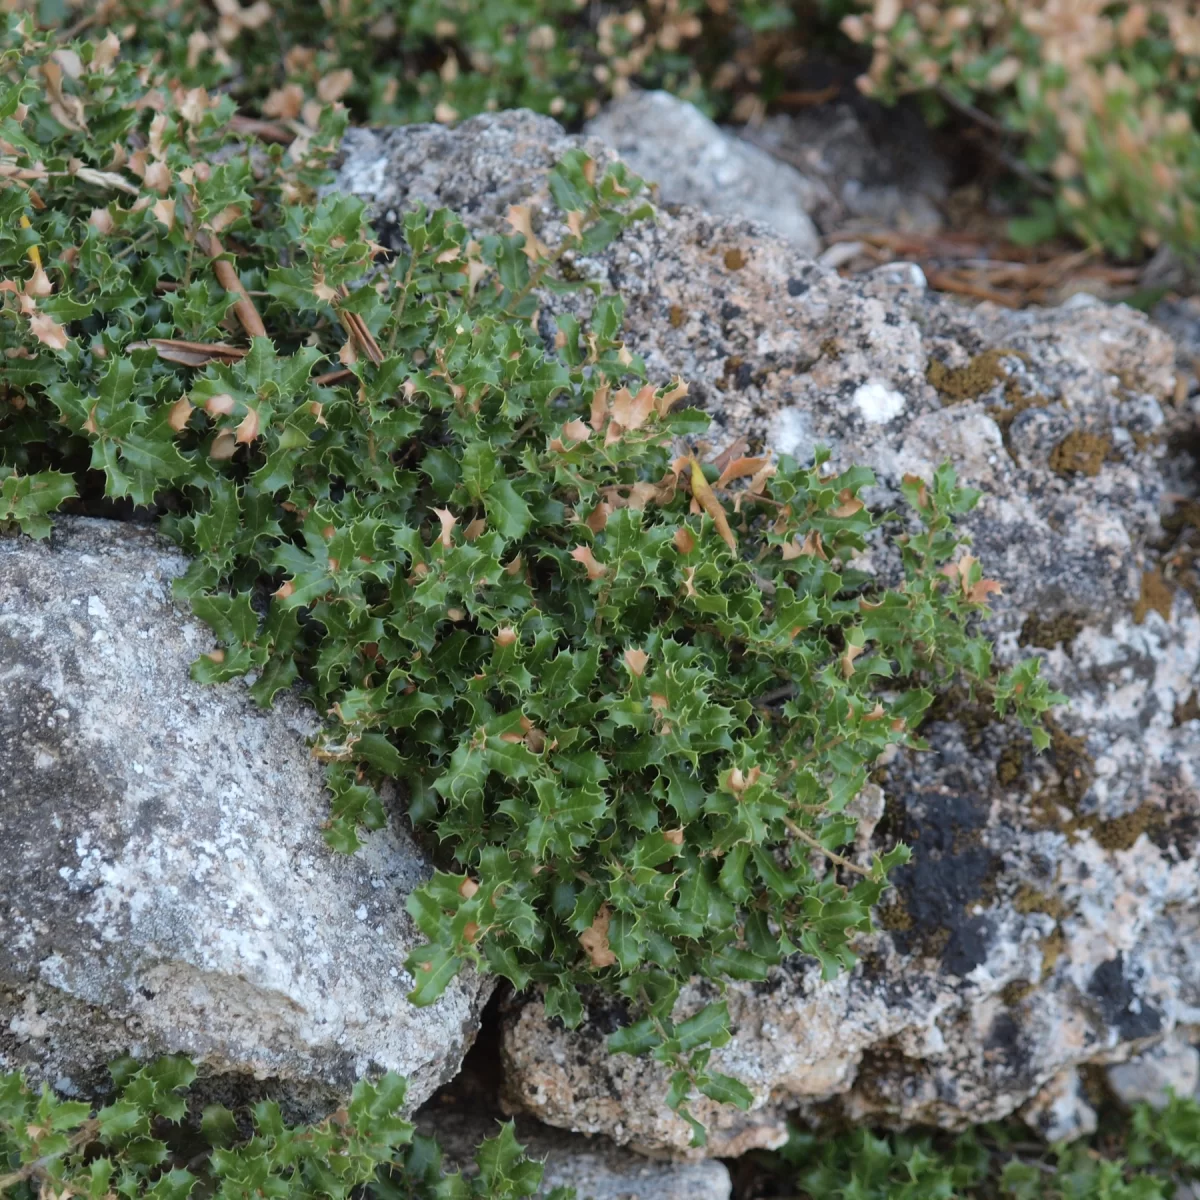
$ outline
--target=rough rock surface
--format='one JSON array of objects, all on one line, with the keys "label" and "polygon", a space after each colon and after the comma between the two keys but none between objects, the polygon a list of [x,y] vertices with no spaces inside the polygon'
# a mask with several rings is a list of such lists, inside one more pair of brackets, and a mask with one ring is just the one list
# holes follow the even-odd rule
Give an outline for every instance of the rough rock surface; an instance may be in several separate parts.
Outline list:
[{"label": "rough rock surface", "polygon": [[[858,967],[827,983],[811,962],[796,960],[765,983],[730,988],[734,1039],[714,1056],[714,1067],[745,1079],[756,1097],[750,1113],[700,1107],[715,1156],[781,1142],[788,1110],[955,1127],[1012,1113],[1081,1062],[1119,1062],[1180,1026],[1200,1024],[1199,722],[1185,705],[1200,670],[1200,621],[1190,597],[1143,576],[1147,545],[1159,535],[1164,415],[1174,384],[1173,345],[1139,313],[1077,297],[1059,309],[1016,313],[927,295],[920,272],[902,265],[845,281],[754,225],[683,209],[631,230],[599,259],[572,264],[627,296],[627,343],[659,381],[679,372],[715,421],[710,437],[716,450],[737,437],[805,457],[819,442],[832,447],[835,466],[864,461],[878,472],[877,500],[894,504],[903,473],[929,474],[944,458],[986,496],[968,524],[989,574],[1005,584],[991,623],[1001,663],[1035,652],[1071,704],[1057,715],[1053,751],[1034,759],[1026,735],[953,695],[929,724],[930,753],[895,758],[876,774],[887,801],[871,845],[905,838],[915,853],[879,912],[880,932],[862,940]],[[549,120],[513,113],[470,120],[454,131],[430,127],[350,135],[339,185],[374,201],[385,239],[403,207],[417,200],[454,207],[478,228],[498,228],[509,203],[530,202],[540,236],[553,244],[562,228],[545,189],[545,171],[575,142]],[[557,1126],[598,1133],[656,1153],[684,1153],[690,1133],[665,1107],[666,1076],[650,1062],[608,1055],[602,1041],[615,1018],[600,1010],[574,1034],[547,1020],[536,998],[509,1015],[504,1044],[510,1102]],[[554,306],[588,301],[548,297],[542,331],[552,338]],[[876,549],[861,564],[887,575],[892,561]],[[697,986],[682,1007],[699,1004],[707,993]]]},{"label": "rough rock surface", "polygon": [[1109,1087],[1120,1103],[1130,1107],[1142,1101],[1158,1108],[1165,1107],[1170,1092],[1179,1097],[1193,1096],[1200,1085],[1200,1051],[1178,1036],[1171,1036],[1130,1061],[1109,1067],[1106,1073]]},{"label": "rough rock surface", "polygon": [[659,187],[659,196],[664,204],[689,204],[717,214],[758,220],[794,243],[797,250],[812,257],[819,250],[819,237],[808,212],[826,199],[825,189],[810,182],[804,175],[763,150],[721,129],[691,104],[663,91],[633,91],[608,106],[585,127],[588,134],[612,146],[634,170]]},{"label": "rough rock surface", "polygon": [[[558,1187],[575,1187],[578,1197],[590,1200],[729,1200],[732,1182],[726,1165],[712,1160],[683,1163],[656,1161],[633,1154],[604,1137],[590,1138],[549,1128],[525,1117],[518,1119],[516,1133],[529,1158],[544,1161],[543,1193]],[[437,1139],[448,1167],[474,1171],[474,1154],[481,1141],[497,1133],[497,1122],[486,1117],[433,1110],[417,1115],[418,1131]]]},{"label": "rough rock surface", "polygon": [[417,1105],[459,1067],[490,987],[468,974],[430,1009],[409,1005],[403,959],[419,937],[404,912],[404,896],[426,873],[420,854],[398,827],[375,838],[353,858],[335,855],[320,838],[327,807],[320,770],[304,744],[313,716],[288,696],[262,714],[239,686],[204,687],[189,680],[189,663],[213,644],[209,631],[172,604],[170,580],[187,566],[178,552],[147,530],[117,523],[63,518],[48,544],[0,538],[0,1014],[0,1071],[21,1068],[69,1093],[93,1091],[105,1082],[104,1064],[121,1054],[188,1053],[211,1073],[272,1080],[274,1090],[302,1108],[327,1109],[365,1072],[392,1068],[410,1076],[410,1100]]}]

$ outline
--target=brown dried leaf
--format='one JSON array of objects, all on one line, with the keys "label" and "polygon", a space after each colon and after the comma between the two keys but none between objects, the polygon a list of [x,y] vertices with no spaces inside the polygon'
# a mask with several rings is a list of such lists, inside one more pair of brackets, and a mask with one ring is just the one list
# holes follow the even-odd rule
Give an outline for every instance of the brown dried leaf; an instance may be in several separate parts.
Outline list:
[{"label": "brown dried leaf", "polygon": [[174,199],[161,199],[153,205],[153,214],[156,219],[166,226],[168,233],[174,228],[176,217]]},{"label": "brown dried leaf", "polygon": [[214,460],[223,461],[231,459],[236,451],[237,445],[233,432],[227,429],[221,429],[214,439],[209,454]]},{"label": "brown dried leaf", "polygon": [[172,181],[172,174],[166,162],[152,162],[147,167],[143,179],[145,186],[163,196],[169,191]]},{"label": "brown dried leaf", "polygon": [[661,395],[656,397],[655,404],[655,410],[660,417],[664,417],[675,404],[687,396],[689,388],[687,383],[676,377],[670,388]]},{"label": "brown dried leaf", "polygon": [[594,391],[589,418],[589,422],[593,430],[598,432],[602,429],[608,413],[608,406],[609,388],[607,384],[603,384]]},{"label": "brown dried leaf", "polygon": [[643,425],[656,406],[655,390],[651,384],[645,384],[636,395],[631,395],[627,388],[622,388],[612,397],[612,419],[628,431],[637,430]]},{"label": "brown dried leaf", "polygon": [[525,238],[524,251],[527,257],[535,261],[547,253],[547,248],[534,233],[532,226],[532,209],[527,205],[511,205],[507,211],[506,220],[514,232],[522,234]]},{"label": "brown dried leaf", "polygon": [[260,428],[260,418],[256,409],[248,407],[246,415],[236,429],[236,441],[241,444],[248,444],[252,442],[259,436]]},{"label": "brown dried leaf", "polygon": [[737,541],[731,529],[723,507],[705,478],[700,464],[693,455],[690,461],[691,465],[691,486],[693,496],[707,514],[713,520],[719,534],[732,552],[737,553]]},{"label": "brown dried leaf", "polygon": [[847,644],[839,660],[842,676],[848,680],[854,673],[854,660],[865,652],[865,647]]},{"label": "brown dried leaf", "polygon": [[996,580],[984,578],[977,583],[965,589],[967,600],[972,603],[986,603],[988,595],[1002,593],[1003,589],[1002,584]]},{"label": "brown dried leaf", "polygon": [[606,501],[601,501],[589,514],[584,522],[593,534],[597,534],[605,528],[613,508]]},{"label": "brown dried leaf", "polygon": [[25,284],[24,291],[27,296],[41,298],[51,295],[53,290],[50,280],[42,266],[38,264],[30,278]]},{"label": "brown dried leaf", "polygon": [[115,33],[111,31],[103,39],[93,44],[93,54],[89,69],[96,72],[105,73],[109,71],[119,55],[121,44],[119,39]]},{"label": "brown dried leaf", "polygon": [[172,406],[168,418],[168,423],[174,431],[179,432],[186,426],[194,407],[186,395],[180,397]]},{"label": "brown dried leaf", "polygon": [[441,525],[440,540],[443,547],[448,549],[453,546],[452,532],[455,527],[457,520],[449,510],[435,508],[434,512],[438,517]]},{"label": "brown dried leaf", "polygon": [[607,573],[607,567],[597,561],[594,556],[592,549],[588,546],[581,545],[572,550],[570,557],[582,565],[586,569],[589,580],[594,580],[604,577]]},{"label": "brown dried leaf", "polygon": [[623,657],[626,665],[632,674],[638,677],[643,677],[649,657],[645,651],[638,649],[629,649],[624,652]]},{"label": "brown dried leaf", "polygon": [[48,347],[55,350],[62,350],[66,348],[69,340],[64,327],[48,315],[41,313],[35,313],[30,318],[30,325],[31,331],[37,340]]},{"label": "brown dried leaf", "polygon": [[289,120],[296,120],[300,115],[305,97],[303,89],[297,83],[289,83],[270,92],[262,104],[262,112],[264,116]]},{"label": "brown dried leaf", "polygon": [[316,90],[319,98],[325,103],[330,104],[340,100],[353,85],[354,81],[354,72],[349,68],[340,68],[325,75],[318,82]]},{"label": "brown dried leaf", "polygon": [[684,555],[690,554],[695,547],[696,541],[694,534],[685,526],[680,526],[676,531],[673,537],[673,542],[677,550]]},{"label": "brown dried leaf", "polygon": [[831,515],[837,518],[847,518],[856,514],[865,507],[863,502],[855,496],[850,489],[843,489],[839,494],[839,505],[830,510]]},{"label": "brown dried leaf", "polygon": [[207,413],[212,416],[231,415],[235,409],[237,403],[232,395],[225,393],[219,393],[208,397],[204,406]]},{"label": "brown dried leaf", "polygon": [[731,481],[748,476],[754,475],[769,463],[769,455],[760,457],[742,457],[732,460],[722,471],[715,486],[722,489]]},{"label": "brown dried leaf", "polygon": [[201,367],[213,362],[230,364],[239,361],[248,352],[243,348],[224,343],[212,343],[194,342],[176,339],[148,339],[129,344],[128,350],[154,348],[162,360],[186,366]]},{"label": "brown dried leaf", "polygon": [[600,969],[615,965],[618,961],[609,944],[608,931],[611,919],[611,911],[607,905],[603,905],[597,913],[590,927],[579,935],[579,940],[593,967]]}]

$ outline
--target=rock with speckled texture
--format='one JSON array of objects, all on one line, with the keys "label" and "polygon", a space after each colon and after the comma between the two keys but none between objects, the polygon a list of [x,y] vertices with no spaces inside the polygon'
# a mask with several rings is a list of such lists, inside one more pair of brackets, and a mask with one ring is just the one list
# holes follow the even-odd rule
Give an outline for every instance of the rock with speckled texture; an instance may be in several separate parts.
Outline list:
[{"label": "rock with speckled texture", "polygon": [[239,1077],[239,1089],[263,1079],[299,1113],[329,1111],[364,1073],[391,1069],[408,1075],[414,1106],[457,1071],[491,986],[465,973],[432,1008],[416,1009],[404,997],[411,984],[402,962],[420,938],[404,911],[404,896],[428,873],[421,856],[397,824],[348,858],[329,850],[319,832],[328,810],[321,771],[305,746],[314,715],[286,695],[266,714],[255,707],[241,685],[202,686],[189,680],[189,663],[213,645],[210,632],[171,602],[171,580],[187,567],[181,554],[146,529],[111,522],[61,518],[49,543],[0,538],[0,1021],[0,1071],[22,1069],[70,1094],[103,1091],[106,1062],[122,1054],[187,1053],[210,1073]]},{"label": "rock with speckled texture", "polygon": [[664,204],[688,204],[719,214],[757,220],[790,241],[799,252],[815,257],[821,244],[809,212],[825,199],[824,190],[791,166],[716,125],[693,105],[667,92],[633,90],[608,105],[584,127],[587,134],[613,147],[635,171],[657,185]]},{"label": "rock with speckled texture", "polygon": [[[1174,393],[1173,345],[1138,312],[1077,296],[1059,309],[1016,312],[929,295],[918,270],[897,265],[845,280],[754,225],[683,208],[631,229],[598,258],[564,257],[573,272],[616,288],[627,298],[625,336],[657,383],[680,373],[714,421],[707,448],[718,452],[737,439],[807,458],[819,443],[831,448],[835,468],[864,462],[878,473],[873,502],[895,505],[904,473],[928,475],[946,458],[985,498],[966,523],[989,574],[1005,585],[989,625],[1002,665],[1034,652],[1071,702],[1055,719],[1052,750],[1035,758],[1025,733],[952,693],[928,720],[929,753],[895,756],[876,772],[885,807],[861,852],[907,840],[914,852],[878,911],[879,932],[859,940],[860,964],[831,982],[800,957],[762,983],[730,987],[733,1039],[713,1055],[713,1068],[743,1078],[755,1097],[748,1113],[698,1103],[715,1156],[781,1143],[790,1110],[901,1125],[922,1122],[955,1128],[1018,1111],[1063,1113],[1063,1074],[1080,1064],[1121,1062],[1176,1029],[1200,1025],[1200,723],[1188,701],[1200,675],[1200,622],[1192,597],[1157,576],[1153,558],[1164,491],[1165,411]],[[546,191],[546,171],[576,140],[545,118],[511,113],[472,119],[456,129],[418,127],[348,136],[339,185],[372,201],[386,241],[404,207],[417,201],[454,207],[479,231],[501,228],[509,204],[530,204],[538,236],[554,246],[565,229]],[[599,1004],[579,1031],[565,1031],[533,998],[507,1014],[504,1043],[508,1103],[554,1125],[595,1133],[659,1154],[686,1154],[690,1129],[666,1107],[667,1073],[650,1061],[608,1054],[603,1041],[622,1015]],[[556,310],[586,315],[587,295],[545,297],[540,328],[551,345]],[[895,558],[878,543],[856,565],[894,579]],[[698,983],[683,995],[681,1017],[714,996]],[[587,142],[602,162],[612,151]]]},{"label": "rock with speckled texture", "polygon": [[1195,1095],[1200,1084],[1200,1051],[1181,1037],[1174,1035],[1153,1046],[1144,1053],[1126,1062],[1109,1067],[1106,1073],[1109,1088],[1120,1103],[1128,1107],[1141,1103],[1147,1103],[1158,1109],[1165,1107],[1171,1094],[1181,1098]]}]

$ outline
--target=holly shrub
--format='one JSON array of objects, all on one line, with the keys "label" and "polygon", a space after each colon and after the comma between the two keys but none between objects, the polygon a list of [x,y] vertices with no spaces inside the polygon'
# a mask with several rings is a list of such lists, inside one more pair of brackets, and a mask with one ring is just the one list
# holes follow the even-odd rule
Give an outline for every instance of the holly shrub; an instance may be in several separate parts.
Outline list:
[{"label": "holly shrub", "polygon": [[349,1200],[350,1196],[384,1200],[516,1200],[541,1194],[548,1200],[574,1200],[574,1188],[542,1192],[543,1165],[526,1158],[510,1122],[480,1145],[470,1170],[446,1170],[436,1140],[419,1135],[403,1116],[407,1081],[395,1075],[358,1083],[347,1106],[314,1126],[288,1126],[275,1102],[261,1101],[246,1115],[214,1103],[198,1111],[186,1094],[197,1073],[190,1061],[176,1056],[141,1066],[125,1059],[112,1067],[115,1091],[112,1101],[95,1111],[90,1103],[59,1099],[47,1088],[35,1093],[18,1074],[0,1075],[0,1197],[23,1200],[54,1196],[98,1200],[145,1197],[149,1200],[183,1200],[192,1195],[224,1200]]},{"label": "holly shrub", "polygon": [[[176,589],[220,642],[194,665],[195,679],[214,684],[249,677],[258,703],[301,686],[329,723],[315,751],[328,764],[330,845],[348,853],[387,819],[380,789],[391,783],[439,870],[408,902],[427,943],[410,958],[414,1003],[430,1003],[467,962],[544,993],[549,1011],[574,1026],[583,1016],[582,987],[605,987],[628,999],[639,1019],[613,1037],[613,1049],[652,1052],[675,1070],[674,1104],[694,1090],[746,1105],[749,1092],[708,1069],[708,1050],[729,1035],[721,1002],[675,1026],[671,1013],[689,977],[754,980],[795,952],[818,957],[829,975],[854,962],[852,948],[904,847],[862,864],[840,854],[856,829],[846,810],[885,749],[922,746],[916,730],[937,689],[958,677],[1045,737],[1037,718],[1054,701],[1032,659],[993,679],[989,642],[975,628],[995,583],[986,579],[953,523],[978,500],[945,465],[931,481],[905,480],[908,515],[875,517],[860,498],[871,472],[764,458],[701,465],[685,446],[708,425],[679,380],[650,381],[623,343],[620,297],[598,296],[588,327],[560,314],[552,347],[536,331],[536,309],[567,283],[555,273],[561,254],[596,255],[632,221],[652,218],[638,181],[572,150],[549,178],[569,231],[556,250],[541,245],[526,208],[512,209],[513,234],[473,237],[450,212],[414,210],[403,219],[404,246],[389,256],[375,244],[360,200],[321,189],[340,118],[326,109],[290,148],[260,143],[236,123],[230,99],[172,86],[145,61],[122,59],[116,37],[64,49],[10,17],[0,68],[0,348],[0,518],[40,537],[63,502],[81,511],[150,509],[193,560]],[[889,590],[847,563],[874,537],[898,542],[905,580]]]}]

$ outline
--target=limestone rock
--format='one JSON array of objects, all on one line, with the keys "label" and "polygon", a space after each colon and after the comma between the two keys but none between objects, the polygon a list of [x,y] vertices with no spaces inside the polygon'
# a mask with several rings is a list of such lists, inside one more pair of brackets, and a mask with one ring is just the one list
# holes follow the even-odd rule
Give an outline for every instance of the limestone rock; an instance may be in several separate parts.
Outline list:
[{"label": "limestone rock", "polygon": [[[865,462],[879,476],[872,500],[893,506],[904,473],[928,475],[946,458],[985,497],[966,523],[989,574],[1005,585],[989,625],[1001,665],[1033,652],[1071,704],[1056,715],[1053,750],[1035,759],[1026,735],[959,695],[948,696],[927,725],[930,753],[896,756],[876,773],[886,801],[869,848],[904,838],[915,852],[879,911],[880,932],[861,939],[857,968],[825,983],[813,963],[797,958],[764,983],[730,988],[734,1039],[714,1055],[713,1068],[743,1078],[756,1098],[748,1114],[698,1104],[715,1156],[781,1142],[787,1112],[956,1127],[1009,1115],[1078,1064],[1118,1062],[1200,1016],[1200,724],[1186,704],[1200,674],[1200,622],[1192,599],[1147,571],[1164,491],[1164,409],[1174,390],[1173,344],[1139,313],[1078,296],[1059,309],[1015,313],[986,305],[970,308],[927,293],[919,272],[892,267],[844,280],[754,224],[683,209],[632,229],[597,259],[567,259],[577,273],[613,286],[627,298],[626,339],[658,382],[679,372],[714,419],[710,449],[721,450],[738,437],[804,458],[824,443],[836,467]],[[511,112],[467,121],[456,130],[425,126],[349,136],[339,185],[374,202],[385,240],[402,210],[416,200],[456,207],[477,230],[498,229],[509,204],[530,203],[540,238],[554,245],[564,230],[545,189],[545,172],[576,141],[549,120]],[[667,1076],[650,1062],[607,1054],[603,1038],[620,1018],[602,1007],[575,1033],[547,1020],[535,997],[508,1016],[504,1045],[509,1103],[559,1127],[599,1133],[655,1153],[685,1153],[690,1130],[666,1108]],[[545,297],[541,330],[550,342],[555,310],[586,314],[587,296]],[[877,544],[856,565],[894,579],[895,559]],[[683,998],[681,1016],[713,995],[698,984]]]},{"label": "limestone rock", "polygon": [[717,214],[758,220],[793,243],[798,251],[813,257],[819,249],[819,236],[808,214],[823,198],[824,192],[795,169],[716,125],[694,106],[664,91],[633,91],[610,104],[586,125],[585,133],[612,146],[637,173],[658,186],[661,201],[669,205],[687,204]]},{"label": "limestone rock", "polygon": [[1182,1098],[1192,1096],[1200,1085],[1200,1052],[1185,1039],[1177,1034],[1152,1047],[1142,1054],[1126,1062],[1109,1067],[1106,1073],[1109,1087],[1120,1102],[1128,1108],[1143,1101],[1157,1108],[1166,1107],[1169,1091]]},{"label": "limestone rock", "polygon": [[[517,1120],[516,1134],[528,1157],[544,1162],[543,1193],[558,1187],[574,1187],[582,1200],[729,1200],[731,1190],[730,1174],[724,1164],[711,1160],[683,1163],[650,1160],[622,1149],[606,1138],[590,1138],[549,1128],[525,1117]],[[497,1133],[497,1123],[487,1117],[430,1109],[417,1116],[418,1131],[437,1139],[448,1167],[472,1172],[474,1153],[481,1141]]]},{"label": "limestone rock", "polygon": [[1069,1142],[1094,1133],[1098,1126],[1098,1115],[1086,1099],[1080,1073],[1076,1068],[1068,1067],[1058,1073],[1021,1109],[1021,1117],[1048,1142]]},{"label": "limestone rock", "polygon": [[210,632],[171,602],[171,580],[187,567],[182,555],[147,530],[112,522],[62,518],[48,544],[0,538],[0,1033],[0,1071],[23,1069],[69,1093],[94,1093],[105,1085],[105,1063],[121,1054],[187,1053],[210,1073],[271,1080],[272,1090],[307,1111],[328,1111],[364,1072],[392,1069],[409,1075],[414,1105],[455,1072],[475,1032],[490,986],[466,974],[430,1009],[408,1004],[404,957],[420,938],[404,911],[404,895],[427,874],[422,857],[397,824],[349,858],[327,849],[319,831],[328,809],[320,768],[305,746],[313,715],[286,695],[269,714],[256,709],[240,685],[202,686],[189,680],[189,663],[213,644]]}]

